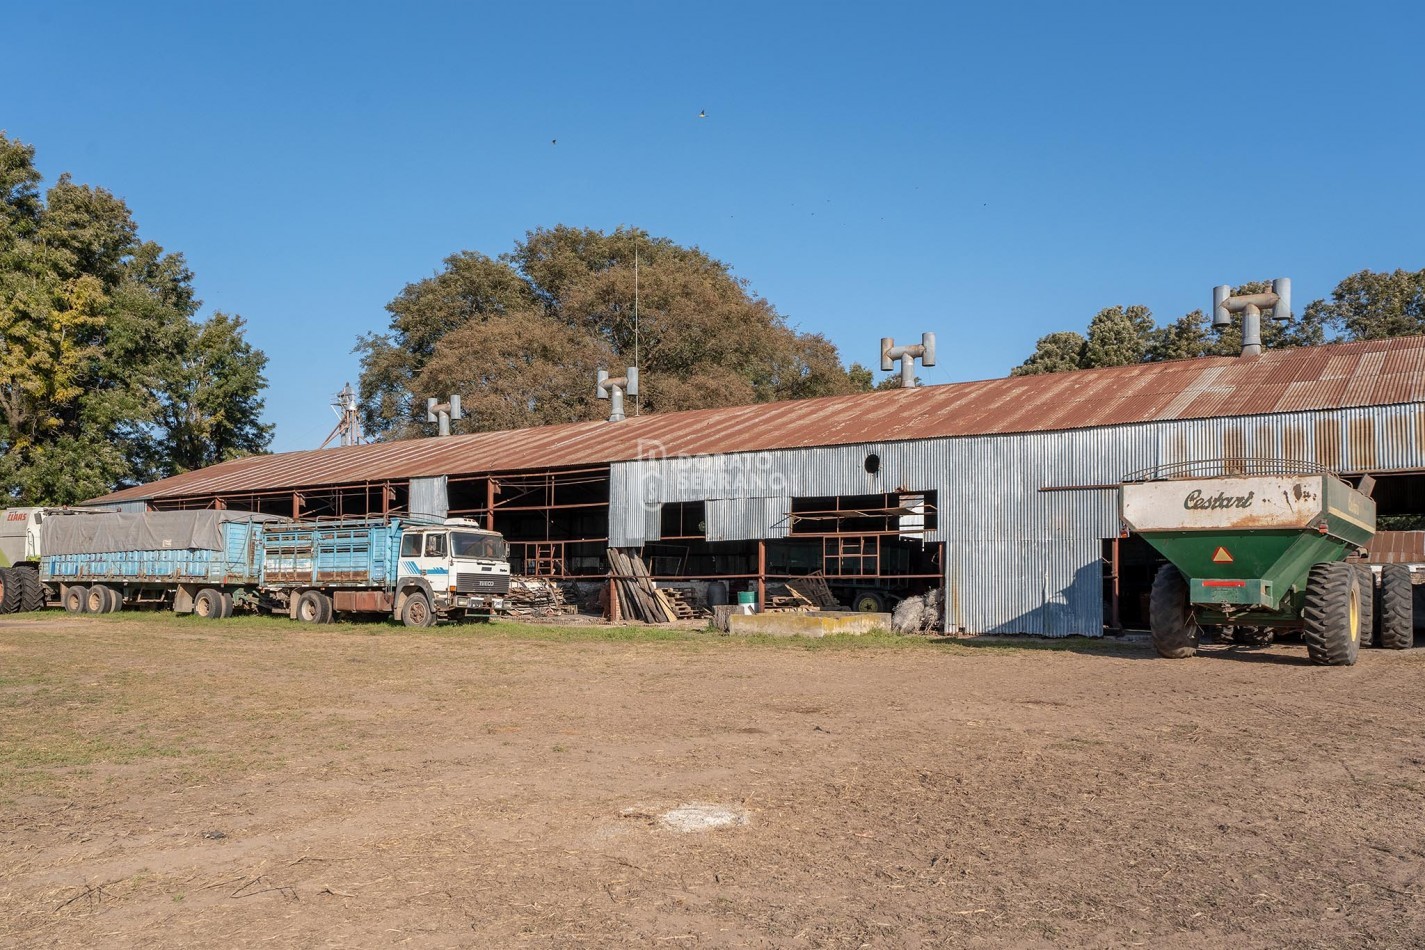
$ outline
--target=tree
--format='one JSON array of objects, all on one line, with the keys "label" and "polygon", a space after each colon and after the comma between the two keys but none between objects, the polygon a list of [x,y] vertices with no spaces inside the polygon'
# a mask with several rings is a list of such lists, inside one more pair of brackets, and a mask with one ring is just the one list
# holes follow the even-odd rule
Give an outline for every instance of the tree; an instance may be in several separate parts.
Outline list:
[{"label": "tree", "polygon": [[1118,306],[1101,310],[1090,323],[1081,361],[1083,368],[1121,366],[1141,362],[1146,358],[1156,328],[1150,309],[1140,305]]},{"label": "tree", "polygon": [[359,338],[356,349],[362,355],[361,400],[365,431],[387,438],[424,432],[424,398],[460,393],[468,416],[461,428],[477,431],[599,418],[605,411],[594,395],[595,372],[602,367],[617,376],[636,360],[642,373],[637,408],[647,413],[866,391],[871,386],[869,371],[843,368],[835,346],[819,334],[798,333],[725,264],[699,250],[628,227],[606,232],[562,226],[532,231],[499,259],[468,251],[450,256],[435,276],[410,284],[386,307],[392,318],[387,332]]},{"label": "tree", "polygon": [[0,134],[0,450],[0,489],[10,502],[59,504],[80,501],[138,479],[168,474],[242,452],[265,450],[272,430],[260,423],[263,355],[241,340],[241,320],[218,315],[201,325],[192,321],[199,308],[184,258],[142,240],[126,204],[105,189],[79,185],[63,174],[41,198],[33,148]]},{"label": "tree", "polygon": [[1348,339],[1373,339],[1425,333],[1425,269],[1413,272],[1398,269],[1390,273],[1379,273],[1363,270],[1344,279],[1333,290],[1331,301],[1317,300],[1307,307],[1305,315]]},{"label": "tree", "polygon": [[[1229,326],[1213,330],[1208,316],[1201,310],[1193,311],[1159,328],[1147,307],[1136,305],[1102,309],[1090,322],[1087,338],[1075,332],[1057,332],[1040,338],[1032,355],[1012,371],[1010,375],[1029,375],[1078,369],[1213,356],[1239,356],[1242,345],[1242,316],[1235,313]],[[1260,323],[1264,348],[1273,349],[1318,345],[1325,342],[1327,326],[1346,327],[1345,311],[1363,309],[1355,304],[1338,304],[1338,310],[1332,310],[1319,300],[1287,323],[1264,317]],[[1410,313],[1410,282],[1389,281],[1388,290],[1376,290],[1379,295],[1400,302],[1400,313]],[[1233,295],[1262,293],[1270,290],[1270,281],[1257,281],[1233,288]],[[1420,312],[1425,295],[1419,288],[1425,285],[1425,270],[1416,282],[1415,312]],[[1351,290],[1342,290],[1352,278],[1338,287],[1338,293],[1348,301],[1356,300]],[[1398,326],[1410,326],[1408,319],[1395,321]],[[1397,278],[1398,274],[1370,276]],[[1357,339],[1357,334],[1348,333],[1345,338]]]},{"label": "tree", "polygon": [[1020,365],[1011,371],[1012,376],[1034,375],[1061,372],[1083,368],[1083,353],[1086,343],[1084,336],[1073,331],[1060,331],[1041,337],[1036,344],[1035,352]]}]

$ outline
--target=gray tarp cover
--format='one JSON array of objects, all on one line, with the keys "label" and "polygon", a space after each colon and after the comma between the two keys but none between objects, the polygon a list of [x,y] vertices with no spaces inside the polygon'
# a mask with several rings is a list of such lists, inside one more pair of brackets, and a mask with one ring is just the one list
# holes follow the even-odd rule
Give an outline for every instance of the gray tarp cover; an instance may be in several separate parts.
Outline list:
[{"label": "gray tarp cover", "polygon": [[218,551],[223,549],[222,522],[237,522],[283,520],[273,516],[241,512],[209,510],[98,514],[91,516],[47,518],[43,524],[42,553],[48,555],[124,552],[138,550],[195,549]]}]

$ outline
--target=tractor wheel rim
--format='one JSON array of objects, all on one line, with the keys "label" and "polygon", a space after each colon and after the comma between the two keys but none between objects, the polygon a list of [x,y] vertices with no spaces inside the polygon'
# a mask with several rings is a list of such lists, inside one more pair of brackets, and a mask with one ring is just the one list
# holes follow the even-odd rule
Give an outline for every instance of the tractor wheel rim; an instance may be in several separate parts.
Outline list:
[{"label": "tractor wheel rim", "polygon": [[1359,639],[1360,631],[1359,596],[1353,596],[1349,598],[1349,609],[1348,616],[1349,636],[1351,641],[1355,642]]}]

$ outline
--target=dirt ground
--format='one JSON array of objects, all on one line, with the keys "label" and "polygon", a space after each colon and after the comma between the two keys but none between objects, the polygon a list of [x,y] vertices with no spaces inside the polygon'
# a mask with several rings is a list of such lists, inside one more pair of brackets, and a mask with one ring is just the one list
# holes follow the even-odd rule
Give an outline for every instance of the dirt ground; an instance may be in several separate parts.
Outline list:
[{"label": "dirt ground", "polygon": [[[1365,652],[1354,669],[1311,668],[1300,647],[1212,648],[1193,661],[1159,661],[1141,644],[1024,648],[990,644],[745,642],[684,633],[667,640],[589,630],[561,633],[512,625],[414,632],[386,625],[299,626],[288,622],[48,615],[3,618],[0,647],[0,945],[26,947],[770,946],[781,947],[1417,947],[1425,941],[1425,651]],[[683,831],[664,816],[686,805],[720,805],[725,826]]]}]

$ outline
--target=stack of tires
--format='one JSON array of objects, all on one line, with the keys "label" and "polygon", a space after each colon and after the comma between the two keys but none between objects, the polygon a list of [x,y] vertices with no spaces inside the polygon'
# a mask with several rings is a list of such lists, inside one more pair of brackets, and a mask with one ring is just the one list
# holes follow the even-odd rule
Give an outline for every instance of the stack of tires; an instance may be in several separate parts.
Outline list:
[{"label": "stack of tires", "polygon": [[18,567],[8,568],[0,568],[0,614],[35,611],[44,607],[46,599],[45,589],[35,568],[23,565]]}]

